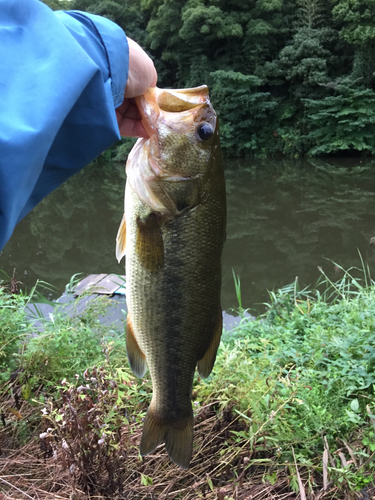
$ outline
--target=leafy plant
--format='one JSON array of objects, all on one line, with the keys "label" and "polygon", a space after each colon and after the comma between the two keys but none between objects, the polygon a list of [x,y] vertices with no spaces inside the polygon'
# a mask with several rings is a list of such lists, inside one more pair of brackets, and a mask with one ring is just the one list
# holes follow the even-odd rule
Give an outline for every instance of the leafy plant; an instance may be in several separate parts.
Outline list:
[{"label": "leafy plant", "polygon": [[[360,277],[358,269],[342,270],[342,277],[336,283],[323,274],[316,289],[300,288],[297,280],[282,289],[270,292],[266,313],[254,320],[243,319],[236,329],[224,333],[213,372],[207,380],[196,378],[193,395],[197,432],[192,481],[196,481],[198,464],[204,464],[202,493],[218,496],[218,480],[231,471],[230,481],[251,480],[255,466],[261,467],[261,476],[275,486],[283,476],[290,490],[300,492],[305,488],[312,492],[331,483],[333,489],[332,498],[354,498],[357,491],[372,486],[374,477],[375,395],[375,287],[364,266]],[[102,328],[98,320],[104,305],[93,301],[92,307],[79,314],[64,318],[63,311],[55,311],[49,325],[43,322],[44,332],[27,340],[16,354],[17,377],[10,383],[13,392],[0,409],[7,417],[5,426],[11,425],[22,444],[33,434],[38,417],[26,419],[7,402],[17,393],[33,407],[43,410],[43,428],[40,437],[45,458],[53,455],[62,467],[69,470],[72,484],[91,494],[116,494],[124,489],[126,471],[137,471],[137,488],[164,488],[138,457],[138,445],[143,417],[150,399],[151,385],[147,379],[135,381],[126,362],[124,333]],[[29,333],[32,323],[25,321],[25,333]],[[240,281],[236,279],[237,293],[240,297]],[[61,383],[58,378],[63,372],[67,376]],[[215,463],[213,470],[206,464]],[[147,457],[154,461],[160,458]]]},{"label": "leafy plant", "polygon": [[[15,289],[18,293],[12,292],[12,280],[4,274],[5,279],[0,282],[0,382],[7,381],[12,374],[19,366],[17,359],[23,352],[33,332],[33,328],[29,321],[28,316],[30,313],[29,307],[33,302],[38,301],[42,303],[50,303],[40,292],[39,288],[50,288],[45,282],[39,282],[33,287],[29,293],[20,292]],[[34,308],[35,314],[38,314],[38,308]]]},{"label": "leafy plant", "polygon": [[66,313],[67,307],[56,308],[48,320],[42,321],[43,329],[39,334],[30,338],[25,349],[20,363],[24,373],[24,378],[31,376],[33,385],[37,381],[44,381],[51,384],[55,384],[62,379],[73,380],[76,373],[81,373],[90,365],[105,361],[104,350],[106,342],[116,342],[120,334],[100,323],[100,318],[104,313],[109,304],[107,298],[101,297],[95,300],[91,300],[86,308],[84,315],[78,314],[79,302],[70,307],[69,314]]},{"label": "leafy plant", "polygon": [[[128,3],[121,0],[43,0],[53,9],[77,9],[104,16],[120,25],[129,36],[141,44],[154,60],[158,73],[160,88],[181,88],[207,84],[211,86],[213,102],[218,111],[222,126],[223,147],[229,154],[239,156],[250,155],[261,157],[283,154],[294,158],[307,153],[317,155],[348,150],[371,151],[371,145],[364,130],[358,130],[357,125],[371,128],[371,117],[366,120],[361,110],[367,108],[369,94],[357,92],[354,105],[341,91],[332,96],[332,90],[346,79],[361,79],[364,91],[372,91],[374,84],[375,60],[375,9],[372,0],[337,0],[330,2],[315,0],[238,2],[231,0],[208,2],[204,0],[134,0]],[[127,138],[104,153],[107,159],[126,160],[129,142]],[[334,127],[342,128],[345,111],[353,125],[347,124],[344,132],[335,135]],[[304,99],[313,101],[317,105],[309,110],[301,103]],[[283,108],[294,111],[287,119],[283,112]],[[335,119],[334,111],[336,105],[341,116]],[[311,116],[306,122],[307,111]]]},{"label": "leafy plant", "polygon": [[[261,78],[253,75],[246,75],[240,72],[219,70],[211,73],[210,77],[213,82],[211,97],[222,123],[221,128],[221,141],[224,148],[234,156],[240,156],[250,151],[259,156],[264,155],[267,142],[272,140],[271,127],[273,111],[277,105],[268,92],[262,92],[259,88],[262,84]],[[270,125],[267,131],[259,129],[259,122]]]},{"label": "leafy plant", "polygon": [[[218,354],[214,372],[208,382],[201,380],[195,385],[199,399],[218,400],[222,407],[232,406],[248,425],[247,431],[236,432],[237,442],[247,446],[258,456],[267,452],[276,455],[277,464],[294,462],[294,450],[299,464],[309,468],[316,468],[325,449],[325,439],[332,450],[338,441],[348,444],[345,453],[369,458],[372,452],[370,446],[374,428],[366,409],[369,400],[374,404],[375,364],[374,287],[366,285],[370,278],[361,280],[346,270],[340,282],[334,283],[327,279],[317,290],[299,289],[297,281],[276,292],[271,292],[267,312],[256,320],[242,322],[240,326],[224,335]],[[355,489],[371,480],[372,465],[362,470],[360,479],[353,467],[345,468],[340,460],[329,472],[334,481],[350,489]],[[363,446],[360,450],[350,443],[357,441],[358,436],[363,436]]]},{"label": "leafy plant", "polygon": [[350,81],[334,83],[332,94],[319,100],[304,99],[307,115],[307,122],[309,130],[306,139],[310,145],[309,154],[313,156],[332,153],[339,151],[357,150],[373,154],[375,150],[373,139],[375,131],[375,92],[371,89],[362,88]]},{"label": "leafy plant", "polygon": [[64,380],[59,389],[60,394],[43,409],[45,432],[40,434],[41,446],[46,456],[56,455],[63,468],[69,469],[74,483],[90,494],[121,494],[124,489],[124,462],[127,456],[136,446],[132,438],[132,421],[139,422],[145,414],[140,410],[134,378],[120,369],[108,372],[105,368],[93,368],[85,370],[83,375],[84,385],[71,384]]}]

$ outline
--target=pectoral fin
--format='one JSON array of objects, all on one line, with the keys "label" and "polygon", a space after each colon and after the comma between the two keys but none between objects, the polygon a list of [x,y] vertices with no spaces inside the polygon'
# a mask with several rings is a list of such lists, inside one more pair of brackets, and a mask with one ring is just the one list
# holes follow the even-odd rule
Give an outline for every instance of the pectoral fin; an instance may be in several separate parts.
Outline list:
[{"label": "pectoral fin", "polygon": [[157,216],[155,213],[150,213],[145,220],[137,219],[136,253],[141,263],[148,271],[155,272],[162,268],[164,263],[164,247],[162,235]]},{"label": "pectoral fin", "polygon": [[130,366],[132,370],[135,375],[141,378],[143,377],[147,369],[147,364],[145,356],[141,350],[135,338],[131,321],[129,313],[127,318],[126,337],[126,344],[127,354]]},{"label": "pectoral fin", "polygon": [[200,377],[208,377],[211,372],[215,362],[217,352],[220,342],[222,331],[222,312],[223,311],[219,310],[217,321],[213,337],[209,346],[203,357],[198,361],[197,366]]},{"label": "pectoral fin", "polygon": [[116,239],[116,257],[118,261],[119,263],[124,255],[125,255],[126,251],[126,227],[125,214],[124,214],[121,222],[119,228]]}]

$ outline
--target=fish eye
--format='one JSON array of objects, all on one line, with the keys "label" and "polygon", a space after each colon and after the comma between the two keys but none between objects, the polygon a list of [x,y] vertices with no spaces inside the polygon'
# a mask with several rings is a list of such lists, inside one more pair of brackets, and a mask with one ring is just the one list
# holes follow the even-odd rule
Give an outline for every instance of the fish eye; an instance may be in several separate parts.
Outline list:
[{"label": "fish eye", "polygon": [[214,131],[211,125],[207,123],[202,123],[197,129],[197,133],[200,139],[204,141],[208,140],[212,135],[213,135]]}]

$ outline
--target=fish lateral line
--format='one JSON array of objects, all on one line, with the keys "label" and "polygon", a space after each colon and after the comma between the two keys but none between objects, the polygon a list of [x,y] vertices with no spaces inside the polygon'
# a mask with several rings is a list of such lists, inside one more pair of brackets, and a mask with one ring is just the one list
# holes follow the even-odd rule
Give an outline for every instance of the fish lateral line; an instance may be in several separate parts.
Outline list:
[{"label": "fish lateral line", "polygon": [[164,182],[172,182],[189,181],[194,180],[196,179],[192,176],[186,176],[178,175],[160,174],[162,175],[156,176]]},{"label": "fish lateral line", "polygon": [[147,184],[160,180],[163,182],[170,182],[191,181],[196,180],[199,176],[190,176],[175,174],[176,175],[164,174],[157,174],[153,175],[144,175],[143,179]]}]

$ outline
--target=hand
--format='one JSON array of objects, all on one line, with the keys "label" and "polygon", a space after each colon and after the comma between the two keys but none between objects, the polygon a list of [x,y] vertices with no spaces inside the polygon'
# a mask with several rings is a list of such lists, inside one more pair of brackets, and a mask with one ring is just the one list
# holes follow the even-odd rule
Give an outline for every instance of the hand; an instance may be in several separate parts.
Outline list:
[{"label": "hand", "polygon": [[121,135],[131,137],[143,137],[148,138],[149,136],[141,123],[141,117],[138,109],[135,103],[134,97],[141,95],[151,86],[155,86],[157,82],[157,72],[151,59],[136,42],[128,37],[129,53],[129,72],[123,102],[116,110],[117,121]]}]

